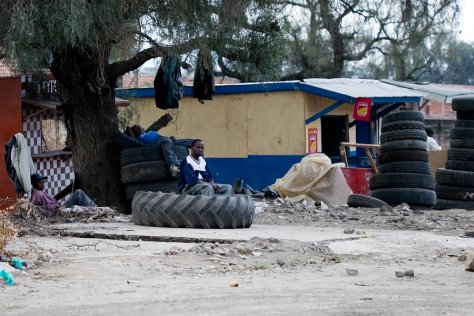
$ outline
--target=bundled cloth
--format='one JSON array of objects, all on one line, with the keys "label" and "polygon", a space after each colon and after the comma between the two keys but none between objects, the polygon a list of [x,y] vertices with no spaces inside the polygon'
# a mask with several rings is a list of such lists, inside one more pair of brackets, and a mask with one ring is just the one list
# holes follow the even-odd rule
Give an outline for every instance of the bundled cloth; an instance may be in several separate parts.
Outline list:
[{"label": "bundled cloth", "polygon": [[332,164],[330,158],[323,154],[313,154],[305,157],[298,163],[293,165],[283,178],[277,180],[272,188],[283,197],[301,197],[310,198],[315,201],[321,201],[329,205],[345,205],[348,197],[352,192],[340,168],[346,166],[342,163]]}]

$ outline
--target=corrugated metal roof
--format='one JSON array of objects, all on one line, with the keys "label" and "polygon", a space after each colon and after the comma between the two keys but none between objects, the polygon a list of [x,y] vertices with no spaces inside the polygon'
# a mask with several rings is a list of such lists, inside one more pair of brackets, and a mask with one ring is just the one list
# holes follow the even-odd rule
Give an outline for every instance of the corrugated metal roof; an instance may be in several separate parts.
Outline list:
[{"label": "corrugated metal roof", "polygon": [[474,91],[471,89],[463,88],[448,86],[441,86],[438,84],[427,84],[411,83],[389,80],[382,80],[382,82],[396,86],[402,87],[425,93],[424,99],[432,101],[435,101],[447,103],[451,103],[453,98],[458,97],[474,97]]},{"label": "corrugated metal roof", "polygon": [[354,98],[364,97],[373,98],[381,98],[420,97],[418,98],[424,97],[425,93],[400,87],[377,80],[361,79],[346,79],[342,78],[330,79],[322,79],[314,78],[312,79],[305,79],[304,82],[309,85],[322,89],[338,93]]}]

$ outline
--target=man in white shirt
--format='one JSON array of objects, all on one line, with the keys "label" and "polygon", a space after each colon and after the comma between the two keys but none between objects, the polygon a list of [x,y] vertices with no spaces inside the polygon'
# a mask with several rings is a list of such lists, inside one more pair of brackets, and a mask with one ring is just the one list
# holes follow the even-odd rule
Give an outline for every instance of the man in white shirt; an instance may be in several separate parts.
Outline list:
[{"label": "man in white shirt", "polygon": [[440,150],[443,148],[441,148],[433,137],[434,135],[434,131],[432,127],[428,126],[425,129],[425,130],[427,134],[427,150],[429,151],[433,151]]},{"label": "man in white shirt", "polygon": [[218,184],[214,182],[214,179],[203,157],[204,151],[204,142],[199,139],[194,139],[191,145],[191,152],[187,157],[182,160],[180,167],[180,173],[178,186],[179,192],[191,195],[205,195],[212,196],[216,194],[229,195],[235,195],[231,185],[225,184]]}]

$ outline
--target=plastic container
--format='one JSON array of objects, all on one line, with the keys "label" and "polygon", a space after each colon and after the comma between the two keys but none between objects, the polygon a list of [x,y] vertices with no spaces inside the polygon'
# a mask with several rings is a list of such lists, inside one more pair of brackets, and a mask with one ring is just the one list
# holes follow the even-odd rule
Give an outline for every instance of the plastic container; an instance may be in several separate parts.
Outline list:
[{"label": "plastic container", "polygon": [[352,190],[354,194],[361,194],[370,196],[370,192],[371,192],[369,188],[370,180],[373,174],[372,168],[361,168],[343,167],[341,169],[344,175],[349,186]]}]

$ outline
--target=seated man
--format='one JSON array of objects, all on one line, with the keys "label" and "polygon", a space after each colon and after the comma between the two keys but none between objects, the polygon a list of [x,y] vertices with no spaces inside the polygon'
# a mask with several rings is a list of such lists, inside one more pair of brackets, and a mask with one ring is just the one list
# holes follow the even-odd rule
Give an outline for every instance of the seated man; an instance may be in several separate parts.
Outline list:
[{"label": "seated man", "polygon": [[178,186],[179,192],[191,195],[204,195],[213,196],[214,194],[235,195],[231,185],[223,184],[216,184],[209,169],[206,164],[206,162],[203,157],[204,151],[204,142],[199,139],[192,140],[191,149],[191,154],[182,160],[180,167],[180,174]]},{"label": "seated man", "polygon": [[[51,211],[56,211],[60,206],[56,198],[50,195],[44,191],[44,187],[47,177],[37,173],[31,175],[31,182],[33,187],[31,196],[30,200],[32,204],[39,206]],[[65,202],[64,206],[68,208],[72,207],[73,205],[82,206],[86,206],[95,207],[97,206],[82,190],[78,189],[72,193],[68,200]]]},{"label": "seated man", "polygon": [[132,135],[129,135],[135,138],[139,141],[147,145],[159,144],[161,148],[166,162],[169,167],[171,173],[173,177],[177,177],[179,173],[179,162],[177,159],[176,154],[174,150],[174,145],[181,145],[189,147],[192,141],[187,139],[179,139],[169,138],[161,135],[156,131],[150,131],[146,132],[142,126],[138,125],[131,126]]}]

